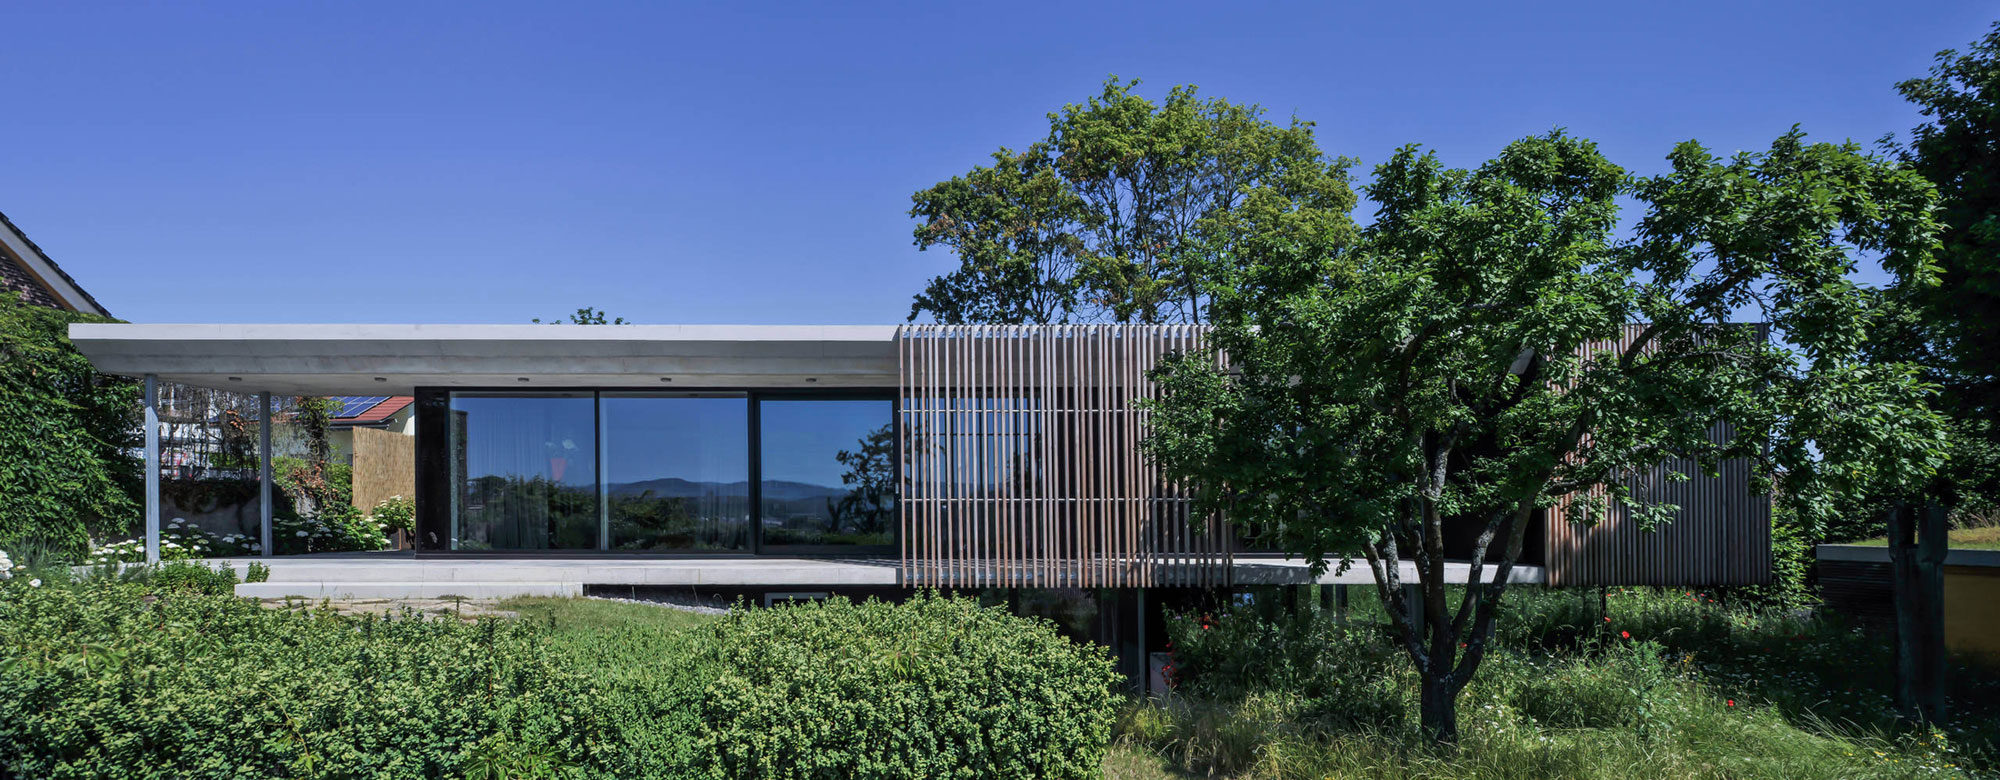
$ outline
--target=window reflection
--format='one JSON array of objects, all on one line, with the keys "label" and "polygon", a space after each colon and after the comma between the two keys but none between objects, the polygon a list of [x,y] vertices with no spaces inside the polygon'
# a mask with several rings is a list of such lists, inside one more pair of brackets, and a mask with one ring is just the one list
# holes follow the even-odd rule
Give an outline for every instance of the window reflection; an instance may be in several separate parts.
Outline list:
[{"label": "window reflection", "polygon": [[888,545],[894,543],[896,476],[892,402],[885,400],[834,400],[766,399],[759,401],[761,474],[760,491],[764,540],[766,545]]},{"label": "window reflection", "polygon": [[605,447],[605,487],[608,510],[608,547],[613,550],[646,551],[750,549],[748,402],[744,397],[672,397],[606,394],[602,398],[601,414]]},{"label": "window reflection", "polygon": [[596,549],[599,543],[594,399],[589,395],[454,395],[451,400],[450,444],[453,497],[452,549],[467,550],[512,549]]}]

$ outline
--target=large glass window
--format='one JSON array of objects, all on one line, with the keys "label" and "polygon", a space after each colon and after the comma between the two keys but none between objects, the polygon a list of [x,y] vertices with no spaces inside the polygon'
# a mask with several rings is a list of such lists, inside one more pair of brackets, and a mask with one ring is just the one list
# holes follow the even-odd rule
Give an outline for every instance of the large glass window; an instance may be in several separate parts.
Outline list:
[{"label": "large glass window", "polygon": [[521,549],[588,550],[600,546],[597,476],[596,407],[592,393],[575,394],[454,394],[451,399],[450,449],[453,498],[451,547],[458,550]]},{"label": "large glass window", "polygon": [[609,549],[639,551],[708,550],[751,550],[749,475],[748,399],[742,396],[672,397],[604,393],[601,400]]},{"label": "large glass window", "polygon": [[798,552],[892,545],[896,538],[897,472],[892,400],[881,398],[728,392],[525,392],[475,391],[448,393],[449,419],[439,456],[449,463],[449,550],[472,551],[741,552],[770,548]]},{"label": "large glass window", "polygon": [[765,545],[889,545],[894,542],[896,507],[896,473],[892,401],[880,399],[848,400],[770,398],[759,400],[761,519]]}]

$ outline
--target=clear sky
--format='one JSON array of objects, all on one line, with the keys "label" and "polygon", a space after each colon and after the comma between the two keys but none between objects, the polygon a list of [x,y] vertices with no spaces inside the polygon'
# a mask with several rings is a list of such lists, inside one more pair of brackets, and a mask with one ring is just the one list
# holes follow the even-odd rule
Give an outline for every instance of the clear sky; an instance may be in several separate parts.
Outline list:
[{"label": "clear sky", "polygon": [[118,316],[138,322],[522,322],[592,305],[641,323],[885,323],[903,320],[910,296],[953,259],[910,246],[909,194],[1042,135],[1048,111],[1094,94],[1108,74],[1142,78],[1151,97],[1178,83],[1318,123],[1322,149],[1375,164],[1401,143],[1423,142],[1457,165],[1477,164],[1511,139],[1561,126],[1593,139],[1628,169],[1656,172],[1672,143],[1695,137],[1722,151],[1762,148],[1796,122],[1816,138],[1868,142],[1919,120],[1892,84],[1924,72],[1936,50],[1969,44],[2000,14],[1995,2],[1353,3],[917,4],[271,3],[109,5],[1,0],[0,208]]}]

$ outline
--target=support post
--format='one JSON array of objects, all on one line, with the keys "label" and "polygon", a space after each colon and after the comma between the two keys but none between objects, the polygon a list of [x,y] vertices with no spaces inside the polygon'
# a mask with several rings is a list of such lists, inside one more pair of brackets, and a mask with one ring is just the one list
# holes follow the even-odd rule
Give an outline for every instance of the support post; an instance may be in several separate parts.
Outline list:
[{"label": "support post", "polygon": [[1344,584],[1333,585],[1334,590],[1336,621],[1342,623],[1346,623],[1349,603],[1349,595],[1348,586]]},{"label": "support post", "polygon": [[158,563],[161,557],[160,454],[158,400],[158,380],[155,374],[145,374],[143,389],[144,461],[145,466],[144,487],[145,556],[147,564]]},{"label": "support post", "polygon": [[1146,590],[1142,588],[1134,589],[1137,615],[1136,631],[1138,648],[1140,689],[1142,696],[1150,696],[1153,692],[1151,688],[1151,671],[1152,665],[1147,638],[1147,609]]},{"label": "support post", "polygon": [[273,520],[272,429],[274,422],[271,395],[269,391],[260,391],[259,396],[260,422],[258,458],[259,463],[260,553],[263,557],[274,556]]}]

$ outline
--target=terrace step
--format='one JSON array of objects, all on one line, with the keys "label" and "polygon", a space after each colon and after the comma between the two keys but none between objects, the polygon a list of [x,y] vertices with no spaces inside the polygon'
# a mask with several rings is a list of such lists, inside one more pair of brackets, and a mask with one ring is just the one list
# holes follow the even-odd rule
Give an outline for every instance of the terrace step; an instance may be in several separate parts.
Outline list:
[{"label": "terrace step", "polygon": [[311,600],[326,599],[433,599],[457,596],[472,599],[494,599],[529,596],[575,597],[583,594],[582,584],[578,582],[530,581],[490,582],[438,581],[434,582],[275,582],[242,583],[235,586],[236,596],[266,599],[297,597]]}]

